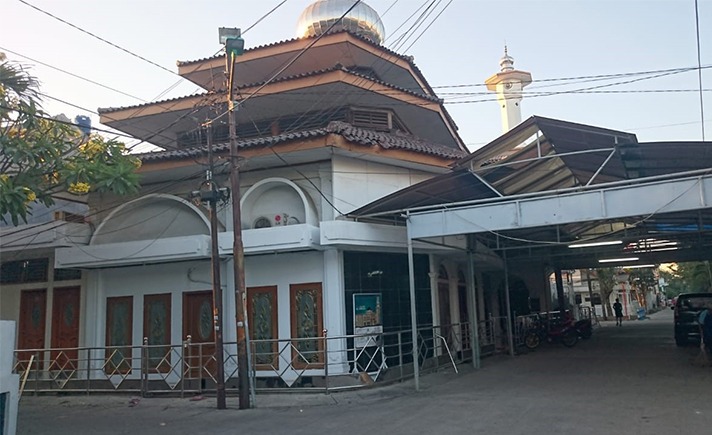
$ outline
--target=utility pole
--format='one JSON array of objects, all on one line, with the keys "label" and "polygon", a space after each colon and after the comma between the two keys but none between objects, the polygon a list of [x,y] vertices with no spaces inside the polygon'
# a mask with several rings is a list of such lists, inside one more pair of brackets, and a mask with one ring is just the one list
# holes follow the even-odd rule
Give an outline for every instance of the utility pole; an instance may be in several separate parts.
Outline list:
[{"label": "utility pole", "polygon": [[212,279],[215,341],[216,345],[215,353],[217,369],[217,409],[226,409],[226,396],[224,378],[223,326],[222,314],[223,310],[223,297],[220,276],[220,265],[218,241],[218,233],[217,202],[220,195],[214,180],[214,165],[212,149],[212,125],[209,121],[207,125],[207,141],[209,164],[208,181],[211,193],[210,208],[211,246]]},{"label": "utility pole", "polygon": [[212,282],[213,316],[215,342],[217,409],[226,409],[226,395],[224,379],[224,368],[223,311],[223,296],[220,275],[220,265],[218,240],[217,202],[226,202],[229,196],[227,189],[218,187],[214,180],[214,164],[212,148],[212,126],[209,122],[204,125],[207,134],[208,168],[206,175],[206,181],[209,187],[208,191],[200,190],[191,192],[191,197],[209,203],[210,217]]},{"label": "utility pole", "polygon": [[234,236],[233,247],[236,322],[238,377],[239,403],[239,409],[246,409],[250,407],[249,375],[247,351],[247,332],[246,299],[244,265],[244,250],[241,232],[240,180],[239,176],[238,153],[235,118],[235,102],[233,98],[233,84],[235,64],[235,58],[244,52],[244,41],[241,37],[241,29],[231,28],[219,28],[220,41],[225,45],[227,83],[227,95],[231,172],[230,176],[232,195],[233,231]]}]

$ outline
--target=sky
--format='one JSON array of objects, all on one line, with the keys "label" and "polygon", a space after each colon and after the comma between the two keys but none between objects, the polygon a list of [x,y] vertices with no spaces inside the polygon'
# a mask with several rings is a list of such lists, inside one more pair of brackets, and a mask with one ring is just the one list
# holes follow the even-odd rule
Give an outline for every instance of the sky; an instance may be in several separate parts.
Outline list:
[{"label": "sky", "polygon": [[[365,0],[382,18],[387,38],[384,45],[400,53],[414,56],[415,63],[444,102],[459,128],[460,135],[471,151],[480,147],[502,134],[499,107],[482,83],[498,70],[505,43],[517,69],[531,72],[533,80],[522,103],[522,118],[537,115],[635,133],[640,141],[700,141],[702,135],[694,0],[436,0],[424,25],[411,29],[415,16],[434,0]],[[24,64],[40,81],[45,110],[52,115],[63,113],[73,120],[76,115],[90,115],[94,126],[99,128],[97,108],[124,106],[195,93],[196,86],[177,76],[176,62],[207,58],[219,52],[218,27],[249,28],[282,0],[3,0],[0,9],[0,50],[10,60]],[[244,34],[246,48],[294,38],[298,17],[312,0],[289,0]],[[700,53],[706,140],[712,140],[712,0],[698,0]],[[99,83],[102,87],[59,70]],[[410,29],[404,43],[398,37]],[[85,32],[91,33],[113,45],[101,41]]]}]

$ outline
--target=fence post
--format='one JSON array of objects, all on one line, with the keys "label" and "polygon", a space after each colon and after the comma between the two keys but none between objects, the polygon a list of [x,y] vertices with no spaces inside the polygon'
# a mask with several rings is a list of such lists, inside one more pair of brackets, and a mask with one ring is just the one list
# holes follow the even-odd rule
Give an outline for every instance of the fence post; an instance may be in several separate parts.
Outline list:
[{"label": "fence post", "polygon": [[328,368],[329,364],[328,345],[327,335],[328,331],[327,329],[323,329],[323,338],[324,358],[324,362],[325,384],[325,394],[329,395],[329,373]]},{"label": "fence post", "polygon": [[192,367],[190,363],[186,358],[186,352],[192,341],[192,335],[187,335],[182,347],[181,348],[181,371],[180,375],[181,379],[181,398],[184,398],[185,387],[186,367],[189,377],[191,372]]},{"label": "fence post", "polygon": [[399,331],[397,335],[398,341],[398,354],[399,362],[400,378],[402,381],[403,377],[403,360],[402,339],[402,332]]},{"label": "fence post", "polygon": [[[198,364],[199,374],[198,378],[199,386],[199,394],[203,394],[203,374],[204,376],[203,369],[203,344],[201,343],[199,344],[198,345]],[[192,337],[188,335],[188,339],[192,341]],[[206,382],[207,384],[207,379]]]},{"label": "fence post", "polygon": [[147,350],[148,342],[148,338],[144,336],[143,340],[143,344],[141,350],[141,393],[142,397],[146,397],[147,392],[148,374],[148,365],[149,367]]},{"label": "fence post", "polygon": [[92,353],[91,348],[86,348],[87,356],[86,368],[87,374],[87,379],[86,394],[89,395],[91,379],[90,373],[91,371],[92,357]]},{"label": "fence post", "polygon": [[[39,392],[39,374],[41,366],[41,364],[39,358],[39,352],[35,352],[35,362],[36,366],[35,375],[35,388],[34,395],[37,396]],[[43,359],[44,357],[44,351],[43,353]]]}]

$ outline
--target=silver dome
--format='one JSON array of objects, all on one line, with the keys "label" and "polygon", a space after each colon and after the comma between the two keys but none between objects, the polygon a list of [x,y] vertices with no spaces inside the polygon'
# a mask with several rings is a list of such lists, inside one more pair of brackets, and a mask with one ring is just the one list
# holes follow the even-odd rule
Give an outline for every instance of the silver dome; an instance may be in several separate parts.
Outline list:
[{"label": "silver dome", "polygon": [[[354,4],[354,0],[318,0],[306,8],[302,13],[299,19],[297,29],[297,37],[308,37],[321,35],[349,9]],[[385,40],[385,29],[377,12],[362,1],[353,8],[344,18],[341,23],[334,26],[333,31],[346,30],[364,37],[380,44]]]}]

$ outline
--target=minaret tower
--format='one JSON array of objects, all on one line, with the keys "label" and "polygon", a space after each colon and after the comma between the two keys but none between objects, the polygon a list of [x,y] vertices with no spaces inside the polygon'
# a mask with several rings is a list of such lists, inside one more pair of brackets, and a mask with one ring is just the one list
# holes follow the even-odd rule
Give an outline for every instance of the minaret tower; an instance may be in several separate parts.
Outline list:
[{"label": "minaret tower", "polygon": [[520,71],[513,68],[514,59],[508,55],[507,47],[505,44],[504,54],[499,63],[501,68],[499,72],[488,78],[485,83],[489,91],[493,91],[497,93],[497,100],[501,108],[501,112],[503,133],[505,133],[517,125],[521,122],[521,113],[520,104],[522,100],[522,92],[523,88],[531,83],[532,79],[530,72]]}]

